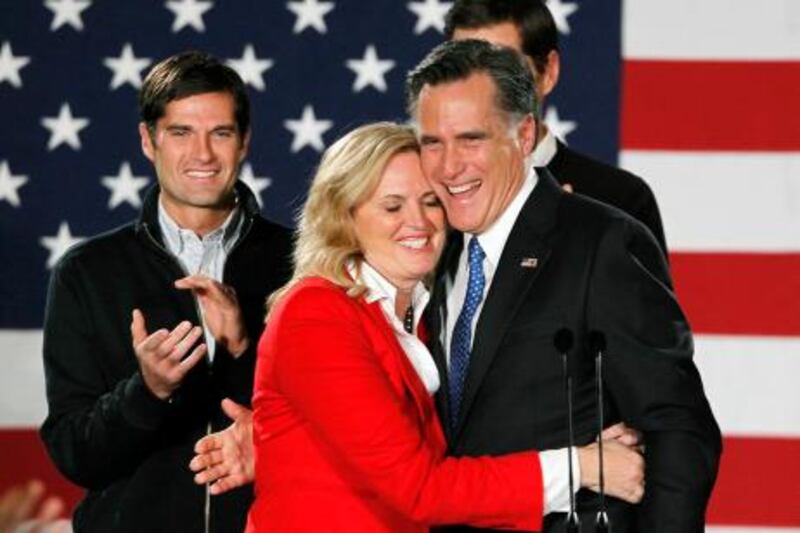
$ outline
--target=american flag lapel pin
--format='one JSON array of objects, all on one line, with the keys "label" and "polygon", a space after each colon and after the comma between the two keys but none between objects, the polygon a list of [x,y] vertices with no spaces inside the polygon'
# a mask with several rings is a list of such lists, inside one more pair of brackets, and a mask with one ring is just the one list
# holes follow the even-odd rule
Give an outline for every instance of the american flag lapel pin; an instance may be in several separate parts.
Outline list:
[{"label": "american flag lapel pin", "polygon": [[523,268],[528,268],[533,269],[537,267],[538,263],[538,258],[534,257],[524,257],[521,261],[520,266]]}]

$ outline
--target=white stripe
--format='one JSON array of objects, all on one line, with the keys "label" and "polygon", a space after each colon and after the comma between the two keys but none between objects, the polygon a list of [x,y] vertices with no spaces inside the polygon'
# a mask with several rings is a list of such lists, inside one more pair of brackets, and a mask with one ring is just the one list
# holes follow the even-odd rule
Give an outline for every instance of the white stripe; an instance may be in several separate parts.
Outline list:
[{"label": "white stripe", "polygon": [[[800,387],[795,386],[796,376],[800,375],[800,338],[696,335],[695,361],[700,370],[711,405],[723,432],[727,435],[800,437],[800,410],[794,407],[800,405]],[[46,414],[46,408],[41,353],[42,334],[40,330],[0,330],[0,351],[5,371],[0,373],[0,427],[35,427],[41,424]]]},{"label": "white stripe", "polygon": [[42,330],[0,330],[0,361],[3,369],[0,373],[0,428],[23,427],[38,427],[44,420],[46,413],[46,405],[42,355]]},{"label": "white stripe", "polygon": [[[697,335],[695,361],[701,373],[712,408],[724,434],[731,435],[800,437],[800,410],[793,407],[800,405],[800,388],[796,387],[796,376],[800,375],[800,338],[786,338]],[[0,354],[5,371],[0,373],[0,427],[38,427],[46,416],[46,407],[41,357],[42,335],[40,330],[0,330]]]},{"label": "white stripe", "polygon": [[744,526],[734,527],[736,526],[710,526],[706,528],[706,533],[800,533],[800,529],[795,527],[766,527]]},{"label": "white stripe", "polygon": [[797,378],[800,374],[800,337],[757,337],[710,335],[697,335],[695,339],[695,361],[700,371],[711,406],[723,433],[729,435],[787,437],[800,437],[800,389],[797,385]]},{"label": "white stripe", "polygon": [[730,0],[625,0],[623,4],[623,57],[635,59],[712,59],[729,60],[733,59],[792,60],[800,59],[800,3],[796,0],[760,0],[756,1]]},{"label": "white stripe", "polygon": [[653,189],[661,210],[669,248],[674,251],[750,251],[777,252],[800,251],[800,152],[746,152],[686,152],[627,150],[620,153],[620,166],[642,176]]}]

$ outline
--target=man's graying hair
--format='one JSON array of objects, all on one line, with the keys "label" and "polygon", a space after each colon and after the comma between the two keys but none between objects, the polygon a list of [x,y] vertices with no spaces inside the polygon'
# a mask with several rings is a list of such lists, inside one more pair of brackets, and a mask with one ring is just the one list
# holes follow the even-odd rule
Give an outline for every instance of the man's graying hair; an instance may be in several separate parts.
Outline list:
[{"label": "man's graying hair", "polygon": [[497,108],[508,115],[510,124],[516,124],[537,107],[532,75],[522,56],[509,48],[497,46],[481,40],[461,40],[445,42],[433,49],[407,76],[406,84],[407,109],[412,121],[416,121],[417,106],[420,92],[425,85],[435,86],[440,84],[463,80],[475,73],[484,73],[490,76],[496,88],[495,96]]}]

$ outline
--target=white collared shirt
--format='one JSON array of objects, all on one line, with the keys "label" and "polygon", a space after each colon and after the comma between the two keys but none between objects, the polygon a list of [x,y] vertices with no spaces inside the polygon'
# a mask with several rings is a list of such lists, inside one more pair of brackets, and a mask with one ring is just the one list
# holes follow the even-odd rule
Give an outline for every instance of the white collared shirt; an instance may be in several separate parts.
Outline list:
[{"label": "white collared shirt", "polygon": [[[420,378],[426,389],[432,395],[437,391],[440,385],[439,374],[433,358],[424,343],[415,334],[410,334],[405,330],[403,322],[396,316],[395,308],[397,289],[376,270],[366,262],[362,262],[359,281],[368,289],[365,299],[368,303],[379,302],[384,315],[391,326],[400,345]],[[416,331],[424,310],[430,299],[429,291],[419,281],[415,286],[412,293],[411,302],[413,309],[413,330]]]},{"label": "white collared shirt", "polygon": [[[219,227],[202,237],[198,236],[194,231],[182,228],[171,218],[164,208],[159,197],[158,208],[158,221],[165,246],[175,257],[187,275],[201,274],[222,283],[225,263],[241,232],[243,219],[239,206],[235,207],[226,219]],[[216,341],[207,326],[202,307],[198,304],[206,343],[209,362],[214,360]]]},{"label": "white collared shirt", "polygon": [[550,164],[557,151],[558,146],[554,135],[547,128],[543,137],[537,144],[532,155],[533,167],[545,167]]},{"label": "white collared shirt", "polygon": [[[537,184],[539,179],[534,168],[537,162],[531,166],[517,194],[497,220],[485,231],[476,237],[485,254],[483,265],[485,280],[483,296],[472,320],[470,340],[474,341],[475,328],[480,316],[486,296],[489,292],[495,273],[508,238],[525,203]],[[540,451],[539,457],[543,475],[544,495],[544,512],[568,512],[570,499],[567,460],[568,448]],[[468,242],[474,235],[463,233],[464,241],[455,277],[452,281],[447,278],[447,319],[445,327],[444,351],[448,365],[450,360],[450,344],[455,323],[465,300],[468,278]],[[580,468],[577,452],[574,448],[572,452],[574,486],[576,491],[580,488]],[[556,140],[548,133],[554,149]],[[542,143],[548,141],[546,136]]]},{"label": "white collared shirt", "polygon": [[[532,165],[517,194],[497,220],[483,234],[477,235],[478,241],[485,254],[483,262],[483,269],[485,280],[483,296],[473,317],[471,328],[473,334],[483,307],[483,303],[488,293],[503,250],[513,227],[522,208],[538,182],[538,177]],[[463,233],[464,241],[455,277],[452,281],[447,279],[447,318],[444,342],[446,358],[449,366],[450,354],[450,346],[453,330],[466,294],[468,278],[468,243],[473,234]]]}]

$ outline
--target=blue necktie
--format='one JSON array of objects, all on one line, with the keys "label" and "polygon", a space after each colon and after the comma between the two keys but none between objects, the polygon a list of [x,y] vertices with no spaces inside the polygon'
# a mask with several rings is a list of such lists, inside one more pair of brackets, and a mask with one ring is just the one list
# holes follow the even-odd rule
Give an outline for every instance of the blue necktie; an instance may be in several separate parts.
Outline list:
[{"label": "blue necktie", "polygon": [[469,273],[467,289],[464,303],[456,322],[451,339],[449,379],[450,432],[455,432],[462,402],[464,384],[469,364],[471,348],[471,329],[473,318],[482,299],[485,282],[482,264],[485,254],[480,245],[477,238],[473,236],[468,245],[468,253]]}]

